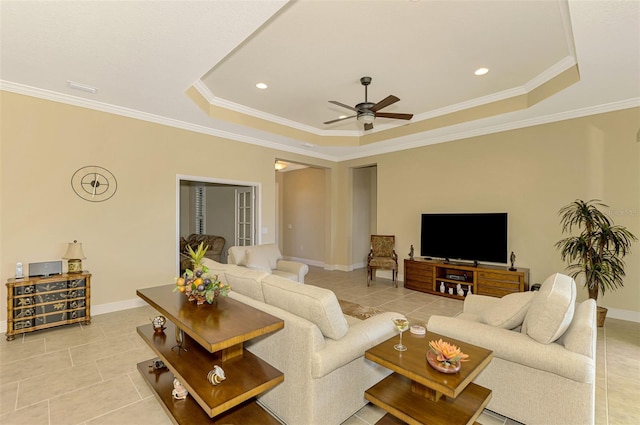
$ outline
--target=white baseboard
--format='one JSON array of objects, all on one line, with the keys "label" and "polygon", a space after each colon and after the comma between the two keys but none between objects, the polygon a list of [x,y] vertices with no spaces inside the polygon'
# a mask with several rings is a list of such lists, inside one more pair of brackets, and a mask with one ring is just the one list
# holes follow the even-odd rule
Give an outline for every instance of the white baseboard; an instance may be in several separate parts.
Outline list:
[{"label": "white baseboard", "polygon": [[617,309],[604,306],[608,309],[607,313],[607,317],[617,319],[634,322],[640,323],[640,312]]}]

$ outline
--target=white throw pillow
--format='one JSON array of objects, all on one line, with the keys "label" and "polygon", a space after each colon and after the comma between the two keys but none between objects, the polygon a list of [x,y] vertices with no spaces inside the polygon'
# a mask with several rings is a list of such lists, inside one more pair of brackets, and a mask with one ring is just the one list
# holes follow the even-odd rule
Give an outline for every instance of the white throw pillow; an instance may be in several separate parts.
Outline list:
[{"label": "white throw pillow", "polygon": [[482,322],[492,326],[507,329],[514,329],[522,324],[529,308],[532,300],[536,294],[533,290],[526,292],[522,292],[509,294],[501,298],[489,308],[482,312],[481,317]]},{"label": "white throw pillow", "polygon": [[576,294],[576,288],[575,281],[570,277],[556,272],[545,280],[530,306],[525,318],[522,331],[535,340],[541,343],[548,344],[558,339],[567,329],[571,323],[574,314]]},{"label": "white throw pillow", "polygon": [[272,269],[268,258],[261,250],[255,249],[247,249],[245,254],[246,258],[246,267],[250,269],[258,270],[266,272],[271,273]]}]

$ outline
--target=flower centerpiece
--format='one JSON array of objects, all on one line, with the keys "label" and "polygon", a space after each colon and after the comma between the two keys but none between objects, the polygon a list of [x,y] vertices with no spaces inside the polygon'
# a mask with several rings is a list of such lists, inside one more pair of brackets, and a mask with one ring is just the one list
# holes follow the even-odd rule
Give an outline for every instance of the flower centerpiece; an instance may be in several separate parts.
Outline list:
[{"label": "flower centerpiece", "polygon": [[427,356],[428,363],[435,369],[444,373],[455,373],[459,371],[461,366],[461,362],[468,361],[468,355],[463,353],[460,348],[453,345],[440,339],[437,341],[430,341]]},{"label": "flower centerpiece", "polygon": [[202,260],[208,248],[203,246],[202,242],[195,251],[189,246],[187,246],[191,259],[193,270],[187,268],[183,276],[176,278],[176,286],[174,291],[178,290],[188,296],[190,301],[196,301],[198,305],[202,305],[205,301],[210,304],[214,302],[215,298],[219,296],[227,296],[231,286],[221,283],[216,276],[211,276],[208,267],[202,264]]}]

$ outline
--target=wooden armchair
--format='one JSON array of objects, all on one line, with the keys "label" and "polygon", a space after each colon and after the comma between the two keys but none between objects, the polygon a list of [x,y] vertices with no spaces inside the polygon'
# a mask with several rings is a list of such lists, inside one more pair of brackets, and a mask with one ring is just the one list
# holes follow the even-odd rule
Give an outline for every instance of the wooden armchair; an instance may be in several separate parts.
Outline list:
[{"label": "wooden armchair", "polygon": [[397,287],[398,257],[395,251],[395,235],[371,235],[371,249],[367,261],[367,285],[370,286],[371,280],[375,280],[375,274],[377,269],[388,269],[392,270],[392,280],[396,288]]}]

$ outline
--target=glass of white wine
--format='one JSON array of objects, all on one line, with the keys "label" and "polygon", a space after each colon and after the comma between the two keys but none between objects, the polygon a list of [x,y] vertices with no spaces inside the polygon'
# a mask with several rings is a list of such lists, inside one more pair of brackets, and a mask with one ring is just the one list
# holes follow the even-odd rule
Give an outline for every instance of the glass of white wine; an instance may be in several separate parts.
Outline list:
[{"label": "glass of white wine", "polygon": [[398,351],[406,351],[407,347],[402,343],[402,338],[403,332],[407,330],[409,326],[409,322],[406,318],[400,317],[399,317],[391,319],[396,327],[400,332],[400,339],[399,344],[394,345],[394,348]]}]

